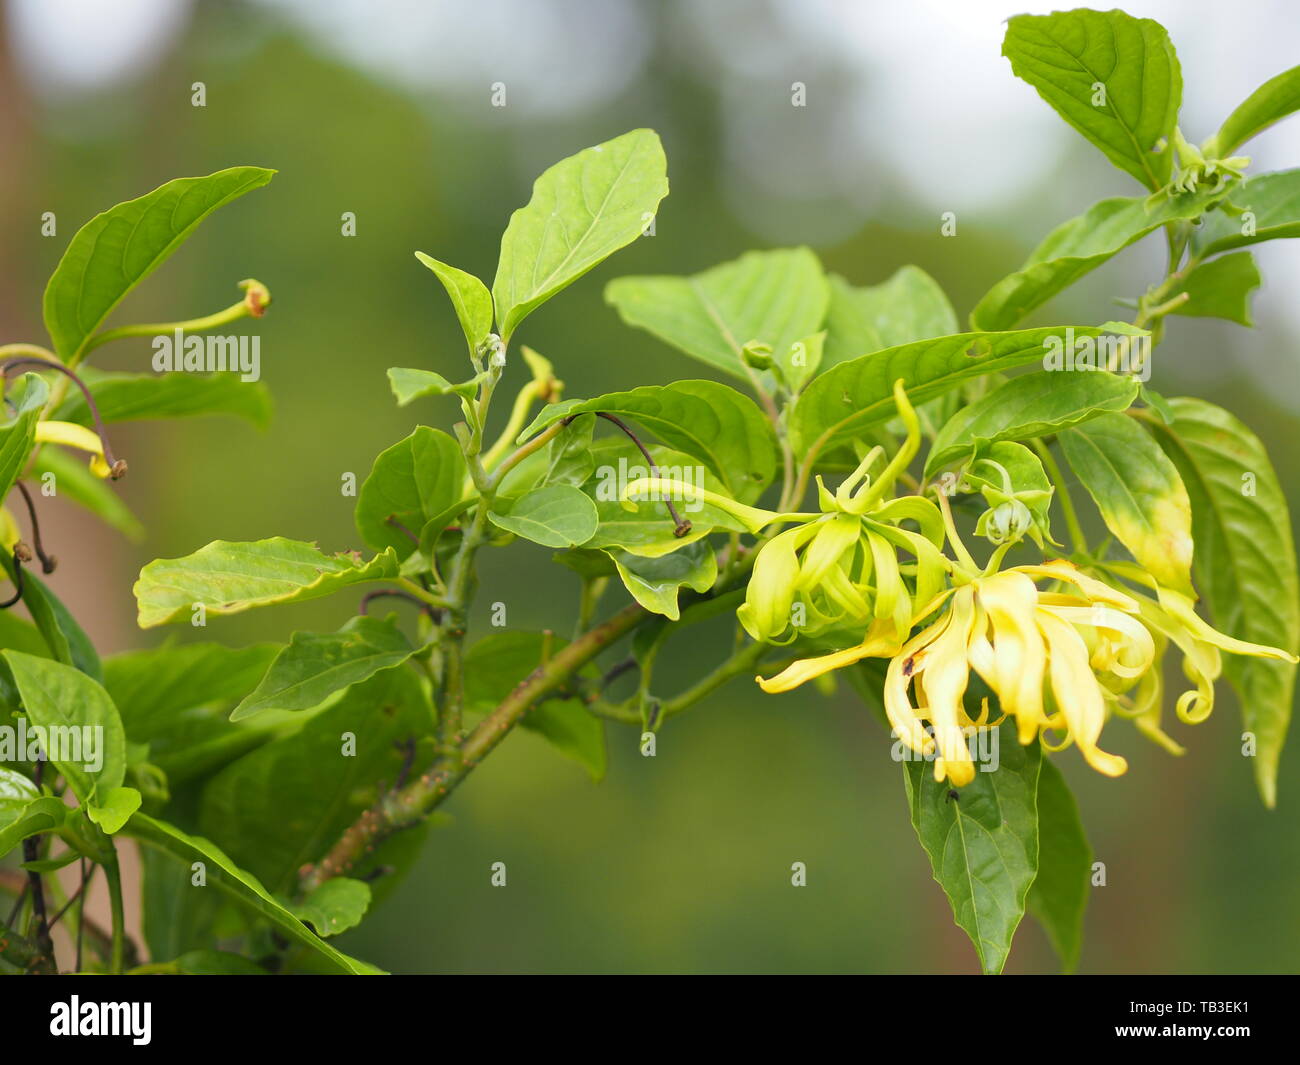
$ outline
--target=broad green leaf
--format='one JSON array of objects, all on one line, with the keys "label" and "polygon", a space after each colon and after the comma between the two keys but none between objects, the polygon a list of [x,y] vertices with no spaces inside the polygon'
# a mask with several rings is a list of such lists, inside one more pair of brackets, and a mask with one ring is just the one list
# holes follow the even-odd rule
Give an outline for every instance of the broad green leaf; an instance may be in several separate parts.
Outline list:
[{"label": "broad green leaf", "polygon": [[[149,761],[164,771],[173,789],[198,775],[210,773],[268,740],[271,734],[294,716],[269,712],[252,721],[233,724],[227,720],[231,708],[256,687],[280,648],[270,643],[235,649],[212,643],[192,643],[114,655],[104,661],[104,684],[118,708],[127,734],[135,742],[149,745]],[[184,943],[167,952],[174,954],[187,948]]]},{"label": "broad green leaf", "polygon": [[1138,19],[1118,10],[1103,12],[1079,9],[1047,15],[1018,15],[1009,19],[1002,50],[1016,75],[1029,83],[1062,118],[1101,150],[1111,162],[1154,191],[1169,181],[1173,152],[1166,144],[1174,129],[1181,101],[1182,79],[1177,56],[1164,28],[1151,19]]},{"label": "broad green leaf", "polygon": [[187,952],[205,949],[217,939],[215,926],[224,911],[235,906],[226,894],[193,885],[190,865],[183,866],[169,852],[141,846],[138,850],[142,877],[140,897],[142,911],[142,932],[152,958],[172,958]]},{"label": "broad green leaf", "polygon": [[546,300],[648,230],[661,200],[668,194],[666,159],[656,132],[639,129],[582,151],[552,166],[535,181],[530,203],[514,212],[503,236],[497,273],[491,290],[501,339],[507,340],[524,317]]},{"label": "broad green leaf", "polygon": [[[213,415],[230,415],[245,419],[260,429],[265,429],[271,421],[272,405],[269,391],[262,381],[244,381],[235,373],[202,374],[178,372],[159,375],[103,372],[92,369],[81,371],[105,423]],[[72,389],[54,417],[92,427],[92,420],[86,401],[79,390]]]},{"label": "broad green leaf", "polygon": [[406,557],[418,546],[396,523],[418,535],[428,521],[458,501],[468,471],[459,444],[447,433],[425,426],[418,426],[410,435],[379,454],[359,491],[355,512],[356,526],[365,542],[377,550],[394,550],[400,560]]},{"label": "broad green leaf", "polygon": [[88,804],[86,810],[88,817],[106,833],[111,835],[117,833],[140,807],[142,799],[141,793],[133,787],[118,786],[100,792],[94,801]]},{"label": "broad green leaf", "polygon": [[[256,916],[273,924],[290,939],[320,954],[340,972],[362,975],[380,973],[374,966],[344,954],[318,937],[266,890],[255,876],[237,867],[218,845],[203,837],[191,835],[167,823],[137,812],[126,827],[126,833],[145,845],[169,856],[177,863],[170,867],[170,875],[190,881],[192,863],[201,861],[205,867],[208,887],[214,886],[234,899]],[[168,867],[159,865],[153,875],[163,875],[158,870]],[[208,889],[195,887],[194,892]]]},{"label": "broad green leaf", "polygon": [[34,799],[39,798],[40,792],[32,781],[16,770],[0,766],[0,825],[12,819],[15,813]]},{"label": "broad green leaf", "polygon": [[[1064,326],[1000,333],[967,333],[910,343],[855,358],[826,370],[811,382],[790,413],[790,437],[797,454],[822,454],[839,444],[848,443],[869,428],[886,423],[897,414],[893,394],[894,382],[901,379],[914,406],[940,395],[968,380],[1044,360],[1051,351],[1060,349],[1067,334]],[[1101,336],[1102,328],[1072,327],[1075,338]]]},{"label": "broad green leaf", "polygon": [[1193,236],[1193,254],[1200,259],[1228,250],[1274,239],[1300,237],[1300,168],[1261,174],[1248,178],[1233,190],[1220,209],[1207,216],[1204,224]]},{"label": "broad green leaf", "polygon": [[71,810],[58,798],[51,795],[31,799],[6,815],[0,808],[0,858],[6,854],[27,838],[59,828]]},{"label": "broad green leaf", "polygon": [[1107,413],[1062,432],[1058,438],[1069,464],[1098,507],[1109,530],[1160,584],[1194,597],[1190,575],[1193,553],[1191,506],[1186,489],[1175,465],[1134,419],[1123,414]]},{"label": "broad green leaf", "polygon": [[951,799],[949,783],[936,783],[931,762],[916,757],[903,763],[912,823],[930,860],[934,877],[947,894],[956,922],[974,942],[984,974],[998,974],[1003,968],[1038,868],[1039,836],[1036,797],[1042,754],[1037,742],[1023,748],[1017,741],[1014,724],[1005,722],[997,731],[999,768],[989,773],[979,767],[972,782]]},{"label": "broad green leaf", "polygon": [[82,456],[57,447],[42,447],[33,462],[32,469],[37,480],[47,473],[53,475],[54,495],[75,501],[135,542],[141,540],[145,532],[144,526],[122,500],[113,483],[94,475],[87,466]]},{"label": "broad green leaf", "polygon": [[55,661],[8,649],[3,652],[30,724],[44,729],[49,742],[43,745],[52,764],[56,766],[83,805],[99,801],[123,784],[126,762],[125,735],[118,712],[107,692],[99,683],[76,668]]},{"label": "broad green leaf", "polygon": [[937,434],[926,463],[926,476],[969,453],[981,442],[1030,440],[1078,424],[1107,411],[1125,411],[1138,396],[1140,384],[1135,378],[1094,370],[1065,370],[1057,372],[1037,372],[1019,376],[996,388],[974,403],[959,410]]},{"label": "broad green leaf", "polygon": [[315,889],[300,903],[294,907],[294,913],[300,920],[312,926],[318,935],[326,937],[338,934],[360,924],[370,906],[371,900],[371,890],[368,884],[355,879],[338,877],[327,881]]},{"label": "broad green leaf", "polygon": [[[1197,582],[1218,628],[1239,639],[1279,646],[1294,652],[1300,644],[1300,586],[1286,498],[1262,442],[1232,414],[1204,400],[1180,397],[1168,400],[1175,417],[1170,426],[1150,421],[1154,433],[1177,467],[1191,497]],[[1278,767],[1292,709],[1296,667],[1286,662],[1229,654],[1223,656],[1224,672],[1238,693],[1246,730],[1255,734],[1257,745],[1253,768],[1258,788],[1267,807],[1275,806]]]},{"label": "broad green leaf", "polygon": [[1243,251],[1216,258],[1195,267],[1171,294],[1171,299],[1187,292],[1188,300],[1174,309],[1173,313],[1186,316],[1222,318],[1248,327],[1253,325],[1250,310],[1250,293],[1260,285],[1262,280],[1251,253]]},{"label": "broad green leaf", "polygon": [[353,552],[325,555],[313,544],[275,537],[255,542],[215,541],[184,558],[155,560],[144,567],[133,589],[138,602],[138,623],[142,629],[189,618],[198,604],[210,615],[226,615],[261,606],[302,601],[325,596],[360,582],[394,579],[400,563],[391,547],[367,562]]},{"label": "broad green leaf", "polygon": [[1229,191],[1224,187],[1166,196],[1153,201],[1146,197],[1105,199],[1093,205],[1088,211],[1059,225],[1038,245],[1020,269],[999,281],[982,297],[970,315],[973,328],[987,330],[1009,329],[1036,308],[1132,244],[1169,222],[1199,218]]},{"label": "broad green leaf", "polygon": [[750,341],[762,342],[778,353],[821,328],[830,295],[819,259],[807,247],[752,252],[692,276],[634,276],[619,278],[606,285],[605,300],[616,308],[625,323],[648,331],[686,354],[745,381],[751,381],[754,373],[741,362],[741,351]]},{"label": "broad green leaf", "polygon": [[47,285],[44,296],[44,320],[57,354],[65,361],[75,364],[86,342],[123,297],[172,254],[209,214],[245,193],[269,183],[275,171],[255,167],[234,167],[205,176],[172,180],[140,198],[117,205],[91,219],[73,237]]},{"label": "broad green leaf", "polygon": [[901,268],[885,281],[873,286],[855,287],[838,275],[829,276],[830,298],[826,319],[827,337],[822,365],[823,369],[874,351],[956,333],[959,328],[955,314],[943,290],[926,272],[909,264]]},{"label": "broad green leaf", "polygon": [[804,386],[819,370],[822,362],[826,333],[822,331],[797,341],[787,349],[774,353],[774,360],[791,392],[797,394]]},{"label": "broad green leaf", "polygon": [[583,544],[595,534],[599,521],[595,504],[580,489],[567,485],[557,484],[531,490],[515,500],[497,500],[497,509],[489,511],[488,517],[497,527],[533,542],[552,548],[568,548]]},{"label": "broad green leaf", "polygon": [[583,417],[563,428],[547,446],[547,469],[543,479],[543,484],[563,484],[581,486],[591,477],[595,469],[595,461],[592,451],[592,442],[597,418]]},{"label": "broad green leaf", "polygon": [[1300,109],[1300,65],[1278,74],[1261,85],[1229,115],[1214,137],[1204,146],[1210,158],[1221,158],[1232,155],[1237,148],[1273,124]]},{"label": "broad green leaf", "polygon": [[1078,806],[1064,778],[1049,758],[1043,758],[1041,764],[1037,795],[1039,834],[1038,870],[1027,900],[1029,911],[1043,926],[1066,972],[1073,972],[1078,962],[1082,941],[1083,920],[1088,898],[1093,855],[1080,820]]},{"label": "broad green leaf", "polygon": [[391,388],[399,406],[405,406],[419,398],[453,394],[467,398],[474,396],[478,386],[478,378],[459,383],[453,383],[437,372],[420,369],[395,367],[387,371]]},{"label": "broad green leaf", "polygon": [[[499,632],[483,638],[471,646],[465,657],[465,705],[468,712],[488,714],[542,663],[546,637],[541,632]],[[523,727],[544,737],[560,752],[583,766],[595,782],[603,778],[607,760],[603,721],[590,713],[578,698],[548,700],[531,707],[520,722]],[[564,648],[567,640],[552,638],[552,653]],[[589,678],[599,676],[598,668],[589,664],[582,672]]]},{"label": "broad green leaf", "polygon": [[[102,665],[93,644],[64,605],[29,568],[23,571],[23,602],[54,659],[65,664],[73,666],[97,681],[102,680]],[[13,561],[0,551],[0,563],[12,581]]]},{"label": "broad green leaf", "polygon": [[414,649],[392,620],[361,615],[351,619],[336,633],[296,633],[272,663],[258,687],[244,698],[229,716],[233,722],[269,710],[302,711],[320,705],[328,697],[384,670],[393,668],[408,660]]},{"label": "broad green leaf", "polygon": [[589,400],[567,400],[544,408],[519,438],[522,443],[555,422],[585,412],[605,412],[634,421],[654,433],[664,443],[705,463],[727,488],[730,495],[744,503],[756,499],[773,478],[776,468],[776,441],[770,423],[749,398],[723,384],[701,380],[685,380],[662,386],[645,386],[626,392],[612,393]]},{"label": "broad green leaf", "polygon": [[8,398],[15,403],[14,413],[0,427],[0,502],[5,498],[23,471],[33,447],[36,427],[41,411],[48,399],[48,387],[45,381],[34,374],[25,374],[20,384],[11,389]]},{"label": "broad green leaf", "polygon": [[621,580],[636,601],[649,610],[675,621],[679,618],[678,592],[684,586],[701,593],[710,589],[717,579],[718,571],[714,553],[707,541],[700,540],[672,553],[655,558],[648,558],[621,551],[610,552]]},{"label": "broad green leaf", "polygon": [[[434,713],[412,670],[390,670],[350,689],[339,701],[303,721],[299,729],[275,739],[231,763],[206,782],[199,805],[199,830],[219,844],[233,859],[277,893],[291,892],[302,866],[323,857],[345,829],[356,820],[401,773],[405,755],[400,746],[429,734]],[[417,775],[428,759],[420,758],[411,767]]]},{"label": "broad green leaf", "polygon": [[435,274],[447,292],[466,338],[470,356],[474,357],[491,332],[493,317],[493,306],[492,297],[484,284],[475,276],[439,261],[417,250],[415,257]]}]

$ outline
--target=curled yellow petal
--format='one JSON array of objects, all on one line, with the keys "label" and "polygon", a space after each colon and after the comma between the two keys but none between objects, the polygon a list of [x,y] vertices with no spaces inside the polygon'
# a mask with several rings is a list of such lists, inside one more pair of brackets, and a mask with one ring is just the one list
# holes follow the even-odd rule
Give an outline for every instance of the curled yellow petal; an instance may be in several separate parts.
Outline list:
[{"label": "curled yellow petal", "polygon": [[35,437],[36,443],[54,443],[73,447],[91,454],[90,470],[99,478],[108,478],[111,474],[111,470],[104,458],[103,444],[99,436],[89,428],[75,423],[51,420],[37,422]]},{"label": "curled yellow petal", "polygon": [[1102,690],[1090,668],[1087,647],[1077,632],[1067,623],[1045,611],[1040,611],[1037,618],[1038,625],[1048,643],[1049,673],[1053,692],[1074,742],[1092,767],[1105,775],[1119,776],[1127,770],[1125,758],[1103,752],[1097,745],[1105,719],[1105,702]]}]

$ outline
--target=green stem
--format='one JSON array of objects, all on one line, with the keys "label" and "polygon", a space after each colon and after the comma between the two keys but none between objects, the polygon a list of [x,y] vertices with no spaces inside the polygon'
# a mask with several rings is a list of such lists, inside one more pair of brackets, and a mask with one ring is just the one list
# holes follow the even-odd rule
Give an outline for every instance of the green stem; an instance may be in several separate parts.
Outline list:
[{"label": "green stem", "polygon": [[321,861],[306,871],[299,884],[305,893],[331,878],[345,874],[379,843],[401,829],[414,825],[439,805],[491,750],[495,747],[530,708],[567,683],[576,671],[650,616],[639,604],[632,604],[557,652],[550,660],[538,666],[475,729],[461,747],[460,757],[439,759],[425,774],[398,790],[384,795],[349,827]]},{"label": "green stem", "polygon": [[756,642],[750,644],[732,656],[695,684],[662,705],[660,714],[661,720],[677,714],[695,704],[738,675],[756,668],[761,657],[769,649],[767,644]]},{"label": "green stem", "polygon": [[113,849],[113,855],[111,859],[103,863],[108,882],[110,898],[111,924],[110,973],[122,974],[125,942],[125,916],[119,864],[116,851],[116,845],[110,840],[110,845]]}]

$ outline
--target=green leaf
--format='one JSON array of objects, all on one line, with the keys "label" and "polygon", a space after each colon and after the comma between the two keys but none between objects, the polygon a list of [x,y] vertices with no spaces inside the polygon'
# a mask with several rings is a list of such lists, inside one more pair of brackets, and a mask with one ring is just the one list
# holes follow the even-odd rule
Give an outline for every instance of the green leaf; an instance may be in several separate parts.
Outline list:
[{"label": "green leaf", "polygon": [[318,706],[328,697],[384,670],[394,668],[409,659],[414,649],[392,619],[380,619],[361,615],[351,619],[336,633],[296,633],[272,663],[258,687],[243,699],[229,717],[234,722],[268,710],[302,711]]},{"label": "green leaf", "polygon": [[1194,597],[1190,574],[1193,552],[1191,507],[1186,488],[1174,464],[1134,419],[1122,414],[1106,413],[1061,433],[1058,438],[1069,464],[1098,507],[1108,528],[1158,583]]},{"label": "green leaf", "polygon": [[9,649],[2,652],[21,697],[29,722],[44,729],[50,742],[42,745],[81,803],[104,802],[111,791],[122,784],[126,765],[125,735],[118,712],[107,692],[97,681],[69,665]]},{"label": "green leaf", "polygon": [[595,467],[595,460],[592,453],[592,443],[596,418],[580,418],[563,428],[547,446],[547,470],[543,480],[543,484],[562,484],[581,486],[593,475]]},{"label": "green leaf", "polygon": [[58,798],[51,795],[32,799],[7,813],[0,804],[0,858],[6,854],[27,838],[60,828],[71,810]]},{"label": "green leaf", "polygon": [[1039,837],[1038,871],[1027,899],[1029,911],[1043,926],[1066,972],[1073,972],[1078,962],[1082,941],[1083,920],[1088,898],[1093,855],[1080,820],[1077,804],[1064,778],[1049,758],[1041,762],[1037,794]]},{"label": "green leaf", "polygon": [[718,572],[714,553],[707,541],[699,540],[677,551],[655,558],[647,558],[620,551],[609,552],[617,568],[618,575],[629,592],[646,609],[675,621],[679,618],[678,592],[684,586],[701,593],[710,590],[717,579]]},{"label": "green leaf", "polygon": [[987,330],[1009,329],[1036,308],[1132,244],[1170,222],[1198,218],[1226,195],[1228,188],[1202,189],[1153,200],[1147,197],[1105,199],[1093,205],[1088,211],[1059,225],[1038,245],[1020,269],[999,281],[982,297],[970,315],[972,327]]},{"label": "green leaf", "polygon": [[[245,419],[258,428],[265,429],[271,421],[272,405],[269,391],[263,382],[244,381],[235,373],[198,374],[185,372],[161,374],[108,373],[89,368],[82,373],[105,423],[213,415],[229,415]],[[54,417],[91,427],[93,423],[86,401],[79,390],[72,389]]]},{"label": "green leaf", "polygon": [[416,545],[391,519],[417,534],[431,518],[445,511],[459,500],[468,470],[459,445],[449,434],[426,426],[418,426],[410,435],[379,454],[359,491],[355,512],[356,526],[364,541],[375,550],[393,550],[401,560],[415,550]]},{"label": "green leaf", "polygon": [[[823,372],[809,384],[790,414],[790,438],[798,454],[820,454],[841,443],[849,442],[868,428],[888,422],[896,413],[893,390],[895,380],[903,379],[910,401],[916,405],[940,395],[965,381],[1044,360],[1053,345],[1060,345],[1065,334],[1064,326],[999,333],[966,333],[906,344],[852,359]],[[1103,329],[1072,326],[1076,338],[1100,336]]]},{"label": "green leaf", "polygon": [[[272,923],[290,939],[318,953],[341,972],[362,975],[380,973],[377,968],[340,952],[314,934],[292,912],[270,895],[255,876],[238,868],[217,845],[202,837],[190,835],[167,823],[137,812],[127,826],[127,833],[145,845],[168,855],[180,863],[181,868],[172,868],[171,875],[190,879],[192,862],[202,862],[205,866],[208,886],[214,886],[234,899],[255,915]],[[207,890],[195,886],[196,891]]]},{"label": "green leaf", "polygon": [[[429,733],[434,714],[413,670],[389,670],[351,688],[339,701],[302,721],[301,727],[265,744],[223,768],[204,785],[199,810],[199,829],[275,892],[291,892],[302,866],[323,857],[339,836],[400,776],[405,756],[401,746]],[[411,764],[417,774],[426,758]]]},{"label": "green leaf", "polygon": [[[502,632],[485,637],[474,644],[465,655],[465,705],[468,712],[483,714],[490,712],[542,663],[545,635],[535,632]],[[558,751],[582,765],[596,782],[604,777],[607,759],[603,721],[590,713],[580,699],[551,699],[531,707],[520,722],[523,727],[542,736]],[[597,668],[589,664],[582,672],[588,678],[600,676]],[[561,650],[568,641],[552,638],[552,653]]]},{"label": "green leaf", "polygon": [[536,180],[529,204],[513,213],[502,240],[498,267],[492,290],[500,336],[505,341],[532,310],[649,229],[660,201],[668,194],[665,154],[656,132],[641,128],[582,151],[552,166]]},{"label": "green leaf", "polygon": [[[1151,19],[1138,19],[1118,10],[1103,12],[1080,9],[1041,16],[1019,15],[1009,19],[1002,52],[1010,60],[1014,74],[1029,83],[1062,118],[1096,146],[1117,166],[1154,191],[1170,179],[1172,148],[1159,149],[1173,134],[1181,101],[1182,79],[1177,56],[1164,28]],[[1099,94],[1098,85],[1104,86],[1104,98]]]},{"label": "green leaf", "polygon": [[703,462],[726,486],[730,495],[743,503],[756,499],[771,481],[776,471],[776,440],[771,425],[749,398],[723,384],[701,380],[685,380],[662,386],[645,386],[626,392],[612,393],[589,400],[567,400],[544,408],[519,438],[522,443],[555,422],[585,412],[604,412],[634,420],[653,433],[666,444]]},{"label": "green leaf", "polygon": [[1237,148],[1273,124],[1300,109],[1300,65],[1278,74],[1261,85],[1232,112],[1205,148],[1210,158],[1222,158],[1232,155]]},{"label": "green leaf", "polygon": [[474,396],[478,386],[478,378],[455,384],[436,372],[421,369],[393,367],[387,371],[392,391],[400,408],[419,398],[453,394],[466,398]]},{"label": "green leaf", "polygon": [[436,275],[448,294],[467,341],[470,356],[474,357],[491,332],[493,317],[493,306],[492,297],[484,284],[477,277],[441,262],[417,250],[415,257]]},{"label": "green leaf", "polygon": [[605,288],[605,301],[615,307],[626,324],[646,330],[684,353],[747,382],[754,376],[741,360],[741,350],[752,341],[765,343],[778,353],[819,330],[828,305],[829,292],[820,262],[809,248],[800,248],[754,251],[693,276],[631,276],[613,280]]},{"label": "green leaf", "polygon": [[87,814],[91,821],[98,825],[106,833],[111,835],[117,833],[140,807],[142,799],[141,793],[136,788],[119,786],[101,792],[94,801],[87,805]]},{"label": "green leaf", "polygon": [[586,542],[597,531],[598,517],[595,505],[588,496],[575,487],[559,484],[535,489],[514,500],[497,500],[497,509],[489,511],[488,517],[497,527],[544,546],[555,548],[575,547]]},{"label": "green leaf", "polygon": [[1188,296],[1187,301],[1174,309],[1172,313],[1188,316],[1222,318],[1248,327],[1253,325],[1250,312],[1249,298],[1252,291],[1260,286],[1262,280],[1251,253],[1242,251],[1208,261],[1194,268],[1171,295],[1172,299],[1185,292]]},{"label": "green leaf", "polygon": [[145,528],[119,496],[112,482],[97,477],[89,469],[81,456],[57,447],[42,447],[33,462],[32,470],[37,480],[47,473],[53,475],[54,494],[78,503],[133,541],[140,541],[144,536]]},{"label": "green leaf", "polygon": [[826,334],[823,330],[797,341],[788,348],[774,354],[774,362],[779,369],[786,384],[792,393],[798,393],[804,386],[818,371],[822,362]]},{"label": "green leaf", "polygon": [[314,544],[277,537],[253,542],[214,541],[183,559],[158,559],[144,566],[133,589],[138,602],[138,623],[142,629],[189,618],[195,605],[201,604],[209,615],[227,615],[262,606],[301,601],[321,597],[361,582],[393,579],[398,574],[399,560],[391,547],[367,562],[352,552],[324,555]]},{"label": "green leaf", "polygon": [[1228,250],[1274,239],[1300,236],[1300,168],[1261,174],[1247,179],[1235,188],[1218,210],[1208,215],[1203,226],[1194,234],[1192,244],[1194,257],[1201,259]]},{"label": "green leaf", "polygon": [[294,913],[300,920],[312,926],[319,936],[326,937],[338,934],[360,924],[371,904],[371,890],[368,884],[351,878],[339,877],[327,881],[315,889],[300,903],[294,907]]},{"label": "green leaf", "polygon": [[996,388],[974,403],[959,410],[937,434],[926,463],[926,476],[971,452],[980,442],[1019,441],[1047,435],[1080,423],[1107,411],[1120,412],[1131,406],[1138,394],[1140,383],[1134,378],[1096,370],[1064,370],[1056,372],[1037,372],[1019,376]]},{"label": "green leaf", "polygon": [[139,198],[118,205],[94,217],[75,234],[48,283],[44,296],[44,320],[55,350],[64,361],[75,364],[85,344],[120,300],[169,256],[209,214],[247,192],[267,184],[276,172],[258,167],[233,167],[204,177],[178,178]]},{"label": "green leaf", "polygon": [[[23,577],[23,602],[46,643],[51,655],[58,661],[75,667],[96,680],[102,680],[102,668],[100,660],[89,638],[62,603],[30,569],[25,569]],[[12,582],[14,574],[12,558],[0,551],[0,563]]]},{"label": "green leaf", "polygon": [[1036,797],[1042,754],[1038,743],[1023,748],[1017,741],[1014,724],[1005,722],[997,731],[999,766],[994,772],[976,771],[974,779],[951,800],[947,783],[935,783],[931,763],[918,757],[903,762],[912,823],[932,865],[934,877],[949,898],[956,923],[972,938],[985,975],[1001,973],[1010,949],[1012,938],[1025,910],[1026,898],[1038,868],[1039,837]]},{"label": "green leaf", "polygon": [[[148,744],[150,761],[164,771],[173,789],[198,775],[210,773],[266,741],[275,728],[292,716],[267,713],[253,721],[233,724],[226,719],[232,707],[257,686],[280,647],[268,643],[235,650],[215,643],[195,643],[113,655],[104,662],[104,684],[119,710],[127,734],[136,743]],[[187,947],[180,943],[165,953],[175,954]]]},{"label": "green leaf", "polygon": [[0,427],[0,501],[6,497],[21,474],[34,445],[35,430],[42,410],[48,399],[48,387],[44,380],[34,374],[24,374],[20,384],[10,389],[8,398],[16,404],[13,416]]},{"label": "green leaf", "polygon": [[901,268],[885,281],[873,286],[855,287],[838,275],[829,276],[830,298],[826,319],[827,338],[823,360],[823,369],[874,351],[956,333],[959,328],[955,314],[943,290],[926,272],[909,264]]},{"label": "green leaf", "polygon": [[[1300,592],[1288,503],[1262,442],[1232,414],[1203,400],[1179,397],[1168,400],[1175,417],[1171,425],[1150,422],[1152,430],[1177,467],[1191,497],[1197,582],[1218,628],[1239,639],[1296,649],[1300,642]],[[1284,662],[1237,655],[1224,655],[1224,672],[1238,693],[1245,726],[1257,739],[1254,773],[1259,791],[1267,807],[1275,806],[1279,760],[1291,714],[1297,666]]]}]

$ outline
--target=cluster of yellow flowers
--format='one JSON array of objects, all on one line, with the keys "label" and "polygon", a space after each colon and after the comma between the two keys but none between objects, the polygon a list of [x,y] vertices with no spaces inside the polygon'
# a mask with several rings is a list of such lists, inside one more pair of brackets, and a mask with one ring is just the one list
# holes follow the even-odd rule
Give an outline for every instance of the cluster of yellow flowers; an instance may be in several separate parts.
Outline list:
[{"label": "cluster of yellow flowers", "polygon": [[[1162,659],[1171,642],[1182,652],[1184,669],[1194,686],[1175,701],[1176,714],[1189,724],[1204,720],[1212,709],[1221,651],[1297,661],[1284,649],[1238,641],[1214,629],[1197,615],[1190,597],[1160,585],[1135,564],[1097,562],[1084,568],[1061,559],[998,569],[1009,543],[996,550],[987,566],[978,568],[960,541],[942,493],[933,501],[918,495],[884,499],[919,447],[919,425],[899,381],[894,397],[909,435],[900,452],[873,484],[865,473],[879,456],[874,451],[834,495],[819,485],[822,513],[774,537],[760,548],[738,618],[753,638],[776,643],[852,626],[864,636],[856,646],[796,662],[771,679],[757,678],[765,692],[786,692],[814,678],[869,657],[889,658],[883,701],[894,732],[911,750],[934,759],[935,779],[961,786],[972,781],[975,769],[966,740],[969,730],[991,723],[987,697],[973,718],[965,703],[972,669],[996,696],[1002,714],[1014,718],[1021,744],[1040,742],[1054,750],[1074,743],[1093,768],[1112,777],[1124,773],[1128,763],[1097,745],[1110,712],[1133,718],[1139,729],[1176,754],[1182,749],[1161,730]],[[1120,578],[1145,587],[1151,595],[1118,586]],[[806,610],[805,625],[790,624],[797,606]],[[896,548],[911,554],[913,561],[899,564]],[[909,518],[920,532],[898,527]],[[945,540],[956,557],[943,554]]]}]

